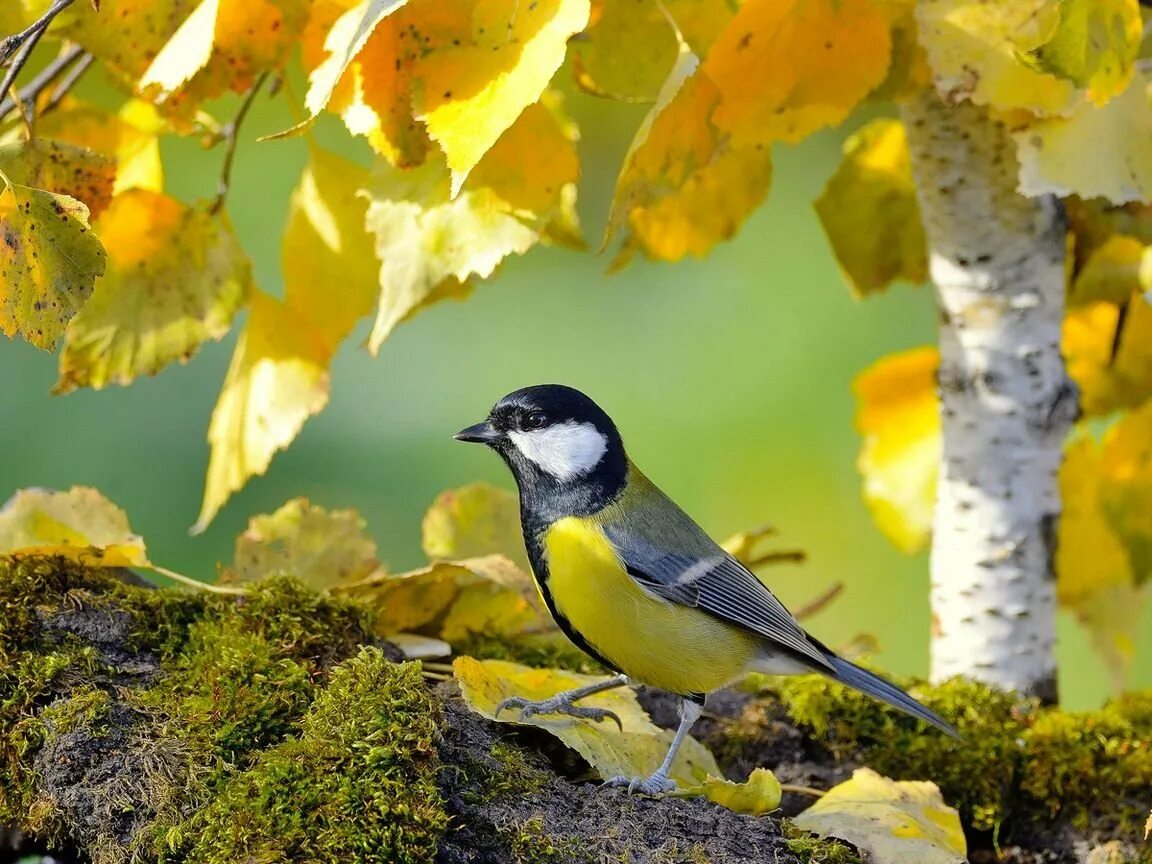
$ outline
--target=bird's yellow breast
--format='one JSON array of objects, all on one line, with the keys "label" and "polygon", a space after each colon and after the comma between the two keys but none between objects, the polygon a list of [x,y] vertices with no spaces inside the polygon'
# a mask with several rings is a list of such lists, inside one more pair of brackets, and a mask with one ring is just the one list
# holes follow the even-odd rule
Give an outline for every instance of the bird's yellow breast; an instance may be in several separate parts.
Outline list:
[{"label": "bird's yellow breast", "polygon": [[699,610],[665,601],[643,590],[627,572],[600,526],[591,520],[571,517],[556,521],[543,537],[547,569],[546,582],[556,608],[596,651],[631,678],[643,683],[680,694],[709,693],[739,678],[760,650],[757,637]]}]

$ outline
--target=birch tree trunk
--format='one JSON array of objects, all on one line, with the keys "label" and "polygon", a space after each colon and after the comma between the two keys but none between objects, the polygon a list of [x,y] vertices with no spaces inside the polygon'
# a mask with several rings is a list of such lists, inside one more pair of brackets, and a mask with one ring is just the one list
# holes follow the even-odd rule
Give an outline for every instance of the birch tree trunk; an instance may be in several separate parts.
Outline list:
[{"label": "birch tree trunk", "polygon": [[946,106],[932,90],[905,104],[904,117],[931,255],[930,270],[938,301],[940,363],[938,381],[942,418],[943,452],[935,516],[931,565],[932,677],[936,681],[960,674],[1050,700],[1056,698],[1054,551],[1060,508],[1057,479],[1065,435],[1078,410],[1076,390],[1066,373],[1060,347],[1065,295],[1065,227],[1061,205],[1053,198],[1028,199],[1016,193],[1018,170],[1015,143],[1004,128],[980,108],[967,103]]}]

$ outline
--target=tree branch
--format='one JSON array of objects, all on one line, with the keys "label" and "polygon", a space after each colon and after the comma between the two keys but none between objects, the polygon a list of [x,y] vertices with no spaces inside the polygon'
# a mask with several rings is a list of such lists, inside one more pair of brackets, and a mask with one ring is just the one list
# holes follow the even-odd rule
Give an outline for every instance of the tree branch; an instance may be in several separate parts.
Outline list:
[{"label": "tree branch", "polygon": [[[46,30],[50,23],[59,13],[72,4],[75,0],[56,0],[45,14],[23,31],[9,36],[0,41],[0,65],[6,64],[15,51],[30,43],[33,47]],[[15,78],[31,50],[27,46],[15,60],[9,72],[9,77]],[[6,79],[3,90],[5,93],[12,82]]]},{"label": "tree branch", "polygon": [[[0,120],[2,120],[17,107],[17,102],[25,104],[34,103],[41,93],[54,83],[62,74],[71,69],[71,73],[60,84],[47,107],[55,107],[80,76],[88,67],[94,58],[79,46],[71,46],[64,51],[13,97],[4,90],[5,97],[0,103]],[[27,45],[35,45],[33,41]],[[13,70],[18,65],[14,63]],[[6,77],[5,84],[9,83]]]},{"label": "tree branch", "polygon": [[214,215],[223,205],[230,187],[231,176],[238,139],[238,133],[257,95],[269,76],[269,72],[265,71],[255,82],[246,94],[235,116],[222,131],[226,145],[226,149],[222,169],[217,198],[208,211]]}]

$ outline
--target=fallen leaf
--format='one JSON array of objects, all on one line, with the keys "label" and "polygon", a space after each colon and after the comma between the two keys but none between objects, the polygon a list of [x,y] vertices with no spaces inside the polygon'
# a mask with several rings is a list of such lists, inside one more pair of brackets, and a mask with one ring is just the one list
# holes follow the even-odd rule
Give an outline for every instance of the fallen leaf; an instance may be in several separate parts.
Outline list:
[{"label": "fallen leaf", "polygon": [[7,336],[18,334],[37,347],[50,351],[54,350],[68,323],[90,297],[96,280],[105,270],[105,249],[88,224],[89,210],[83,203],[70,197],[12,183],[0,175],[5,185],[0,197],[0,327]]},{"label": "fallen leaf", "polygon": [[1037,69],[1070,81],[1077,87],[1086,89],[1091,100],[1100,106],[1125,89],[1131,79],[1135,63],[1143,37],[1143,24],[1138,0],[1059,0],[1057,5],[1059,16],[1055,29],[1046,41],[1026,55],[1027,61]]},{"label": "fallen leaf", "polygon": [[[554,735],[588,762],[601,778],[649,776],[661,764],[671,742],[672,733],[655,726],[640,706],[631,688],[621,687],[590,696],[578,704],[612,710],[621,719],[622,731],[610,719],[599,723],[561,715],[535,715],[521,720],[517,710],[509,710],[495,716],[495,708],[505,697],[516,696],[532,700],[544,699],[561,692],[605,680],[603,676],[589,676],[557,669],[535,669],[506,661],[474,659],[466,656],[455,658],[453,669],[465,700],[481,716],[502,722],[538,727]],[[689,736],[684,741],[670,772],[671,778],[684,787],[695,787],[709,776],[719,776],[720,772],[711,753]]]},{"label": "fallen leaf", "polygon": [[387,640],[401,650],[407,659],[433,659],[451,656],[452,647],[446,642],[442,640],[410,633],[394,633],[386,635]]},{"label": "fallen leaf", "polygon": [[1100,108],[1085,100],[1069,116],[1037,119],[1015,135],[1020,163],[1020,192],[1030,196],[1053,195],[1064,197],[1074,194],[1084,197],[1103,197],[1116,204],[1152,200],[1152,107],[1149,103],[1147,79],[1138,71],[1124,92]]},{"label": "fallen leaf", "polygon": [[773,773],[765,768],[755,768],[746,782],[738,783],[717,776],[709,776],[701,783],[699,788],[704,797],[735,812],[756,816],[760,816],[773,811],[779,807],[782,796],[782,790],[779,782]]},{"label": "fallen leaf", "polygon": [[842,161],[814,205],[842,270],[855,294],[862,296],[881,290],[898,278],[920,285],[928,280],[928,251],[903,123],[890,119],[879,119],[868,124],[845,141]]},{"label": "fallen leaf", "polygon": [[1141,404],[1152,391],[1152,308],[1139,292],[1128,298],[1122,317],[1120,306],[1106,302],[1087,303],[1068,310],[1064,321],[1062,347],[1069,375],[1079,387],[1081,408],[1089,416],[1103,416],[1116,410]]},{"label": "fallen leaf", "polygon": [[443,492],[436,498],[425,514],[422,526],[422,544],[424,552],[430,559],[449,559],[472,558],[493,554],[505,555],[524,571],[529,570],[521,526],[518,496],[514,493],[485,483],[476,483]]},{"label": "fallen leaf", "polygon": [[627,265],[637,250],[654,260],[677,261],[688,255],[703,257],[720,241],[731,239],[748,216],[765,197],[771,178],[771,154],[766,146],[737,146],[711,122],[711,115],[719,103],[719,90],[685,46],[662,92],[636,134],[617,181],[603,245],[607,247],[617,236],[623,241],[610,269],[617,270]]},{"label": "fallen leaf", "polygon": [[702,68],[716,87],[720,98],[711,119],[720,130],[730,134],[735,146],[799,141],[821,127],[838,124],[885,78],[891,58],[891,44],[888,20],[872,0],[746,0],[709,52]]},{"label": "fallen leaf", "polygon": [[367,203],[357,192],[369,182],[367,170],[312,144],[310,148],[310,159],[290,199],[288,219],[281,246],[285,302],[322,335],[329,352],[333,354],[361,317],[371,313],[379,292],[373,238],[365,226]]},{"label": "fallen leaf", "polygon": [[[1135,653],[1135,639],[1144,600],[1135,582],[1126,549],[1106,517],[1103,492],[1107,479],[1099,445],[1087,435],[1082,435],[1067,448],[1060,472],[1060,491],[1063,510],[1060,522],[1056,556],[1057,588],[1060,605],[1074,614],[1087,632],[1093,645],[1104,660],[1116,692],[1123,692]],[[1111,487],[1118,500],[1134,488],[1122,480]]]},{"label": "fallen leaf", "polygon": [[911,553],[924,547],[930,537],[941,451],[939,410],[935,384],[938,356],[936,348],[924,347],[891,355],[870,366],[857,376],[853,385],[857,403],[856,424],[864,438],[857,464],[864,478],[864,497],[877,524],[889,539],[904,552]]},{"label": "fallen leaf", "polygon": [[920,38],[935,76],[936,87],[948,102],[966,99],[1003,110],[1024,109],[1040,114],[1064,114],[1079,100],[1073,83],[1034,68],[1022,58],[1044,43],[1054,31],[1058,21],[1057,7],[1048,0],[924,0],[916,7]]},{"label": "fallen leaf", "polygon": [[211,451],[203,502],[193,533],[201,533],[234,491],[240,489],[250,477],[265,473],[275,453],[291,444],[306,419],[322,410],[329,397],[328,349],[322,335],[290,307],[255,289],[250,296],[248,321],[238,340],[224,384],[213,412],[208,434]]},{"label": "fallen leaf", "polygon": [[143,539],[131,531],[126,514],[93,488],[77,486],[64,493],[36,488],[19,491],[0,508],[0,554],[22,556],[40,555],[65,557],[86,566],[121,567],[149,566]]},{"label": "fallen leaf", "polygon": [[255,516],[250,520],[247,528],[236,540],[234,565],[231,576],[239,581],[251,581],[272,573],[284,572],[321,591],[346,582],[364,578],[378,567],[375,542],[365,534],[365,521],[355,510],[328,510],[297,497],[272,514]]},{"label": "fallen leaf", "polygon": [[107,250],[108,266],[91,299],[68,325],[66,345],[60,359],[60,377],[54,391],[63,394],[84,386],[99,389],[110,384],[126,385],[142,375],[155,375],[173,361],[188,361],[208,339],[220,340],[231,328],[233,317],[251,288],[251,263],[224,218],[200,208],[189,207],[168,196],[138,188],[119,195],[95,227]]},{"label": "fallen leaf", "polygon": [[600,0],[594,7],[594,23],[572,41],[570,50],[573,74],[578,85],[591,94],[622,101],[654,102],[679,54],[679,44],[674,22],[659,0]]},{"label": "fallen leaf", "polygon": [[851,843],[867,855],[873,864],[963,864],[967,861],[965,837],[956,810],[945,804],[936,785],[925,781],[892,781],[867,768],[854,770],[852,778],[834,787],[793,820],[796,827],[826,837],[835,837]]},{"label": "fallen leaf", "polygon": [[115,162],[107,156],[90,149],[59,141],[37,138],[0,149],[0,172],[13,184],[35,188],[76,199],[87,206],[90,219],[96,219],[107,207],[112,198],[116,172]]}]

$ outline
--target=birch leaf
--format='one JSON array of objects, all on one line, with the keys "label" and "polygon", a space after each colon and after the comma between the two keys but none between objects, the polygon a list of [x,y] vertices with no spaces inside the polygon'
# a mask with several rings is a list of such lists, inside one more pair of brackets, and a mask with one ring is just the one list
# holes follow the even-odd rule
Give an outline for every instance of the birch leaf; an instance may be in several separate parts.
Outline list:
[{"label": "birch leaf", "polygon": [[[609,690],[582,700],[582,705],[613,710],[621,719],[622,731],[610,719],[600,723],[561,715],[536,715],[520,720],[518,711],[510,710],[495,716],[495,708],[505,697],[518,696],[532,700],[544,699],[563,691],[605,680],[603,676],[589,676],[557,669],[536,669],[505,661],[457,657],[452,666],[465,700],[475,712],[489,719],[540,728],[554,735],[588,762],[604,780],[616,776],[648,776],[660,764],[668,750],[672,733],[655,726],[640,706],[633,691],[626,687]],[[695,786],[710,775],[719,776],[720,772],[711,753],[689,736],[684,741],[670,772],[672,779],[686,787]]]},{"label": "birch leaf", "polygon": [[[1086,434],[1073,442],[1066,452],[1060,471],[1060,490],[1063,508],[1056,553],[1057,588],[1060,605],[1074,614],[1087,631],[1092,643],[1103,659],[1112,677],[1113,689],[1123,691],[1135,652],[1135,637],[1143,604],[1125,548],[1107,520],[1101,494],[1106,482],[1102,473],[1101,448]],[[1127,491],[1122,481],[1112,489]]]},{"label": "birch leaf", "polygon": [[529,569],[521,527],[519,504],[515,493],[484,483],[476,483],[440,493],[430,507],[423,518],[422,543],[424,552],[431,559],[452,559],[471,558],[500,553],[512,560],[525,572]]},{"label": "birch leaf", "polygon": [[857,401],[856,424],[864,438],[857,464],[864,478],[864,497],[880,529],[902,551],[911,553],[925,547],[931,530],[941,449],[939,411],[935,385],[938,356],[936,348],[926,347],[890,355],[864,370],[855,380],[853,386]]},{"label": "birch leaf", "polygon": [[948,101],[964,99],[1003,110],[1026,109],[1038,114],[1063,114],[1077,102],[1076,87],[1070,82],[1034,68],[1023,60],[1023,56],[1045,43],[1052,35],[1059,21],[1057,6],[1049,0],[924,0],[916,7],[920,38],[935,76],[936,87]]},{"label": "birch leaf", "polygon": [[37,118],[37,134],[89,149],[115,160],[115,179],[110,192],[117,194],[134,187],[159,192],[163,190],[163,174],[158,137],[160,122],[153,107],[142,100],[130,100],[115,114],[93,105],[67,99],[53,111]]},{"label": "birch leaf", "polygon": [[18,492],[0,508],[0,555],[42,555],[61,556],[88,566],[119,567],[148,566],[148,561],[143,540],[132,532],[125,513],[93,488],[76,486],[64,493],[42,489],[26,489]]},{"label": "birch leaf", "polygon": [[[469,290],[471,278],[487,278],[508,255],[524,253],[539,241],[557,236],[569,243],[575,229],[575,185],[579,171],[573,137],[547,106],[538,103],[523,113],[515,125],[485,157],[459,195],[452,197],[450,173],[441,161],[433,159],[407,172],[381,164],[365,192],[368,201],[367,226],[376,236],[375,253],[380,262],[380,303],[368,348],[374,353],[397,325],[430,304]],[[524,152],[540,153],[539,158],[523,159]]]},{"label": "birch leaf", "polygon": [[183,22],[199,4],[200,0],[101,0],[98,9],[89,3],[77,3],[58,18],[60,35],[74,40],[104,63],[123,81],[135,82],[143,75],[157,55]]},{"label": "birch leaf", "polygon": [[1037,69],[1067,80],[1088,91],[1088,97],[1099,106],[1126,88],[1130,80],[1143,36],[1143,26],[1138,0],[1058,0],[1059,21],[1050,38],[1027,55],[1028,61]]},{"label": "birch leaf", "polygon": [[529,105],[536,103],[565,59],[567,40],[587,26],[590,10],[589,0],[536,0],[526,4],[516,0],[497,0],[479,5],[468,0],[437,0],[446,10],[440,13],[447,20],[449,7],[464,27],[449,26],[418,66],[421,85],[414,103],[416,117],[424,121],[430,136],[445,153],[452,176],[453,194],[459,189],[464,178]]},{"label": "birch leaf", "polygon": [[898,278],[920,285],[928,279],[928,258],[927,247],[903,124],[896,120],[883,119],[870,122],[846,141],[842,161],[814,205],[841,267],[855,294],[862,296],[881,290]]},{"label": "birch leaf", "polygon": [[849,842],[865,853],[873,864],[903,864],[914,861],[918,864],[966,864],[966,842],[957,811],[946,805],[935,783],[920,781],[893,781],[866,767],[854,771],[851,779],[835,786],[809,808],[793,820],[796,827],[827,837],[835,837]]},{"label": "birch leaf", "polygon": [[1147,402],[1127,414],[1105,433],[1100,463],[1099,493],[1102,507],[1112,529],[1123,543],[1136,584],[1143,584],[1152,579],[1152,402]]},{"label": "birch leaf", "polygon": [[756,816],[760,816],[776,810],[780,805],[782,794],[780,783],[772,772],[765,768],[755,768],[746,782],[738,783],[719,777],[709,776],[698,786],[699,790],[706,798],[735,812]]},{"label": "birch leaf", "polygon": [[740,5],[741,0],[660,0],[661,4],[672,20],[682,40],[697,57],[706,56],[712,46],[731,21]]},{"label": "birch leaf", "polygon": [[90,219],[97,219],[111,201],[117,167],[111,158],[87,148],[63,142],[37,138],[0,149],[0,171],[11,183],[39,189],[76,199],[87,206]]},{"label": "birch leaf", "polygon": [[1100,108],[1085,100],[1067,119],[1056,117],[1037,120],[1022,131],[1015,133],[1020,161],[1020,192],[1030,196],[1052,194],[1062,197],[1074,194],[1084,197],[1103,197],[1116,204],[1152,200],[1152,121],[1147,89],[1147,80],[1142,73],[1136,73],[1125,91]]},{"label": "birch leaf", "polygon": [[63,394],[84,386],[99,389],[110,384],[127,384],[142,375],[155,375],[172,361],[187,361],[207,339],[221,339],[229,330],[234,316],[251,286],[251,263],[224,220],[198,208],[189,208],[169,196],[144,190],[131,190],[117,197],[96,227],[108,251],[108,268],[90,300],[68,326],[66,345],[60,359],[60,378],[54,391]]},{"label": "birch leaf", "polygon": [[685,47],[658,100],[638,130],[616,184],[604,245],[620,236],[622,242],[611,269],[625,267],[637,250],[654,260],[676,261],[688,255],[703,257],[716,243],[732,238],[745,219],[765,197],[771,178],[771,161],[768,147],[737,145],[708,119],[719,104],[720,92],[704,70],[697,69],[697,60]]},{"label": "birch leaf", "polygon": [[1133,294],[1124,306],[1125,310],[1122,318],[1120,306],[1105,302],[1090,303],[1069,310],[1065,318],[1063,330],[1063,350],[1069,374],[1079,387],[1082,411],[1091,416],[1101,416],[1122,408],[1140,405],[1152,391],[1152,309],[1140,294]]},{"label": "birch leaf", "polygon": [[1148,253],[1152,242],[1152,205],[1136,202],[1115,206],[1102,199],[1084,199],[1073,197],[1064,202],[1070,231],[1074,238],[1074,278],[1068,294],[1068,305],[1072,307],[1099,300],[1122,304],[1133,294],[1152,290],[1152,256]]},{"label": "birch leaf", "polygon": [[591,94],[623,101],[652,102],[656,99],[679,54],[678,38],[672,22],[659,0],[599,0],[593,7],[593,24],[571,42],[573,74],[578,85]]},{"label": "birch leaf", "polygon": [[155,57],[140,79],[139,85],[142,90],[155,84],[165,91],[173,91],[190,79],[207,64],[212,54],[218,13],[220,8],[221,0],[201,0]]},{"label": "birch leaf", "polygon": [[276,572],[287,573],[322,592],[335,585],[365,577],[378,567],[375,542],[365,533],[365,521],[355,510],[327,510],[301,497],[286,503],[273,514],[254,516],[236,542],[233,575],[238,581],[251,581]]},{"label": "birch leaf", "polygon": [[329,397],[328,349],[321,334],[292,308],[254,289],[250,297],[248,321],[238,340],[224,385],[212,415],[208,436],[211,452],[203,502],[193,533],[201,533],[234,491],[240,489],[250,477],[264,473],[275,453],[289,446],[306,420],[324,407]]},{"label": "birch leaf", "polygon": [[89,227],[87,206],[73,198],[6,182],[0,198],[0,329],[10,337],[18,333],[33,345],[46,350],[54,349],[67,324],[91,295],[96,278],[105,271],[105,249]]},{"label": "birch leaf", "polygon": [[892,55],[888,20],[871,0],[747,0],[712,47],[704,64],[705,72],[717,88],[721,100],[711,118],[718,128],[730,134],[736,146],[783,141],[794,143],[822,127],[837,124],[885,78]]},{"label": "birch leaf", "polygon": [[365,227],[367,203],[358,193],[367,183],[369,175],[365,169],[318,147],[311,146],[309,161],[290,200],[288,220],[281,245],[285,301],[302,319],[308,321],[323,338],[329,352],[333,354],[361,317],[372,312],[379,292],[372,237]]}]

